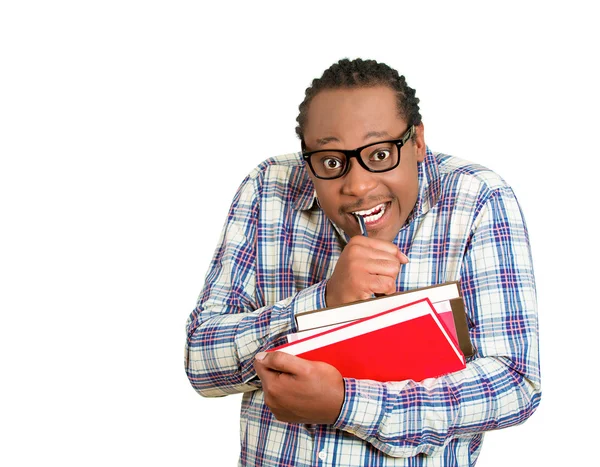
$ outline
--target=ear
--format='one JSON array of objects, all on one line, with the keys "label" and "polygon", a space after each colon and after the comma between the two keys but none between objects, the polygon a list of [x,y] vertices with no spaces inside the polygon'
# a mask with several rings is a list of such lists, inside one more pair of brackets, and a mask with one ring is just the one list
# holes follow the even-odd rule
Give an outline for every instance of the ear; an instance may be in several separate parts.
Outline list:
[{"label": "ear", "polygon": [[415,149],[418,162],[422,162],[425,158],[426,154],[426,147],[424,137],[424,126],[422,122],[417,126],[415,126],[415,130],[416,134],[415,138],[413,142]]}]

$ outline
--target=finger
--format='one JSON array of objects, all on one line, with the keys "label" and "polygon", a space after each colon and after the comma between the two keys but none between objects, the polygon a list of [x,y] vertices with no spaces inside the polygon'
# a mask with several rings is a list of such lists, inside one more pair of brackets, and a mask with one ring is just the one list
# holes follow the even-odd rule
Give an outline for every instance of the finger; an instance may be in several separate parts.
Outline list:
[{"label": "finger", "polygon": [[367,237],[361,236],[355,236],[350,239],[348,246],[354,246],[352,245],[360,246],[374,250],[387,253],[392,256],[396,256],[399,250],[398,247],[391,242],[374,238]]},{"label": "finger", "polygon": [[392,294],[396,292],[396,282],[395,278],[379,275],[371,275],[371,281],[369,285],[371,289],[373,294],[379,295],[383,294],[388,295]]},{"label": "finger", "polygon": [[399,273],[401,264],[396,256],[392,259],[370,259],[364,263],[367,272],[374,275],[380,275],[392,278],[395,280]]},{"label": "finger", "polygon": [[356,262],[361,266],[370,261],[372,265],[376,265],[378,261],[384,262],[388,262],[391,264],[395,263],[399,265],[401,264],[398,254],[399,250],[392,252],[375,249],[361,245],[355,245],[349,248],[347,247],[348,251],[344,251],[346,257],[346,261]]},{"label": "finger", "polygon": [[305,360],[295,356],[286,353],[284,352],[277,351],[273,352],[259,352],[255,357],[258,362],[266,368],[274,371],[291,374],[297,374],[302,371],[306,364]]},{"label": "finger", "polygon": [[408,257],[402,252],[399,249],[398,252],[398,259],[400,260],[401,264],[407,264],[409,261]]},{"label": "finger", "polygon": [[270,370],[264,365],[263,365],[261,361],[255,358],[254,362],[253,363],[254,368],[258,376],[261,381],[265,381],[269,376],[269,374]]}]

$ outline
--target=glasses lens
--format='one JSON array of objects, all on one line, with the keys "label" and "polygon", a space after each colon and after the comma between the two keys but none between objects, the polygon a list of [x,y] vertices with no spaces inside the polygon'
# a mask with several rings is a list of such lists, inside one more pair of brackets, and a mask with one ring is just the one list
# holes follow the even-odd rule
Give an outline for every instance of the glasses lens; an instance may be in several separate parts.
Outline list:
[{"label": "glasses lens", "polygon": [[371,170],[375,172],[387,171],[394,168],[398,164],[399,158],[399,150],[397,145],[393,143],[378,143],[361,150],[361,158],[365,165]]},{"label": "glasses lens", "polygon": [[311,156],[310,162],[315,173],[318,177],[325,178],[334,178],[340,176],[343,172],[347,163],[346,156],[342,153],[334,151],[327,151],[323,152],[319,152]]},{"label": "glasses lens", "polygon": [[[360,154],[361,161],[363,165],[373,172],[384,172],[395,168],[399,162],[399,149],[397,144],[385,142],[376,143],[363,149]],[[310,163],[314,172],[317,177],[327,179],[332,178],[336,178],[342,175],[346,169],[348,162],[345,154],[337,151],[320,151],[310,156]]]}]

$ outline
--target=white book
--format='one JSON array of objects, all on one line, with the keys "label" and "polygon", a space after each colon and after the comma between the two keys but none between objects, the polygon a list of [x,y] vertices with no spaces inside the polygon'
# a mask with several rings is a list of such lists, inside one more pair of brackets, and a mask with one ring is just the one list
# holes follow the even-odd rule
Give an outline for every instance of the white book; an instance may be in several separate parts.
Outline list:
[{"label": "white book", "polygon": [[[347,323],[337,323],[332,325],[309,329],[289,334],[286,337],[288,343],[294,342],[301,339],[308,337],[330,330]],[[445,315],[452,312],[451,304],[449,300],[444,300],[440,302],[432,303],[435,310],[442,319]],[[453,320],[453,318],[445,318],[448,319]],[[349,322],[356,321],[357,320],[352,320]]]},{"label": "white book", "polygon": [[415,289],[394,294],[360,301],[340,306],[300,313],[295,316],[298,332],[342,324],[375,315],[384,311],[426,298],[432,303],[436,303],[461,297],[461,293],[458,280],[437,285]]}]

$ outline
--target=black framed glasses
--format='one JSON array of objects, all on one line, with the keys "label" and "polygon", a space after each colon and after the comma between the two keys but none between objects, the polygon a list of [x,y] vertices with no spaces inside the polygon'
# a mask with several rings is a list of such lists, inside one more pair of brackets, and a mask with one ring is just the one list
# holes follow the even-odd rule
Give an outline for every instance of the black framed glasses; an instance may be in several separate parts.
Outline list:
[{"label": "black framed glasses", "polygon": [[413,125],[398,139],[382,141],[363,146],[353,150],[320,150],[307,152],[303,152],[302,156],[315,176],[320,179],[335,179],[343,176],[348,172],[351,158],[355,157],[361,166],[369,172],[378,173],[389,171],[395,168],[399,165],[401,148],[412,136],[415,130]]}]

